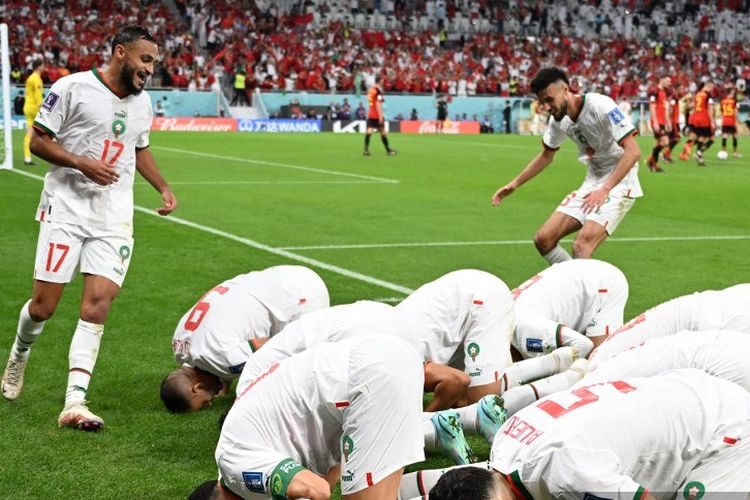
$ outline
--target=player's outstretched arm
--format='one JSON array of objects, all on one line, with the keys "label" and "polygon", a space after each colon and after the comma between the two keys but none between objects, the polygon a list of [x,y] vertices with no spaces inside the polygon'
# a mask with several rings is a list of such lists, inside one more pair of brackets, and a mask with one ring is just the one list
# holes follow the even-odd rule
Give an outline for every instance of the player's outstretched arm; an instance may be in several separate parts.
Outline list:
[{"label": "player's outstretched arm", "polygon": [[141,175],[161,194],[163,205],[156,211],[161,215],[168,215],[177,208],[177,201],[168,184],[161,174],[151,153],[147,147],[140,149],[136,149],[136,168]]},{"label": "player's outstretched arm", "polygon": [[556,151],[548,148],[544,148],[521,172],[514,180],[497,190],[494,194],[491,199],[493,206],[499,205],[503,199],[510,195],[519,187],[537,175],[548,166],[552,162]]},{"label": "player's outstretched arm", "polygon": [[84,175],[98,184],[103,185],[112,184],[118,180],[119,175],[113,166],[102,161],[84,157],[72,153],[64,149],[48,135],[40,133],[35,129],[33,129],[30,147],[31,152],[42,159],[59,166],[77,169],[81,171]]}]

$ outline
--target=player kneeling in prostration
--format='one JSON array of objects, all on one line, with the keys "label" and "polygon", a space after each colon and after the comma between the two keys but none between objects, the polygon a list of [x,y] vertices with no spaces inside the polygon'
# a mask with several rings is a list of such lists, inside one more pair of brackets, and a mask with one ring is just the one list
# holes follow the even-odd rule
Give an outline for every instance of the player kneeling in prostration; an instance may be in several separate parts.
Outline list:
[{"label": "player kneeling in prostration", "polygon": [[302,266],[281,265],[237,276],[220,284],[205,293],[199,302],[181,318],[173,337],[172,346],[175,358],[182,366],[168,375],[161,384],[161,397],[168,410],[175,412],[195,411],[209,405],[214,397],[225,392],[231,380],[239,376],[250,354],[289,323],[305,313],[329,307],[329,296],[325,284],[315,272]]},{"label": "player kneeling in prostration", "polygon": [[689,368],[650,378],[631,378],[583,387],[554,394],[523,410],[507,421],[498,433],[493,444],[489,462],[484,468],[470,467],[412,473],[403,477],[400,493],[401,499],[418,498],[428,490],[430,500],[480,499],[617,498],[652,498],[648,491],[673,497],[676,492],[686,499],[703,497],[708,492],[750,492],[750,478],[744,465],[750,463],[750,393],[735,384]]},{"label": "player kneeling in prostration", "polygon": [[606,339],[607,335],[621,327],[623,323],[624,308],[628,298],[629,289],[627,279],[618,268],[608,263],[593,259],[574,260],[556,264],[525,281],[511,292],[515,300],[516,318],[516,327],[512,345],[525,358],[541,355],[563,346],[571,346],[575,348],[579,357],[587,357],[592,350]]},{"label": "player kneeling in prostration", "polygon": [[641,343],[645,340],[673,335],[682,330],[726,330],[750,333],[750,283],[736,285],[719,291],[704,291],[676,298],[652,308],[634,318],[609,336],[599,347],[592,352],[589,358],[592,369],[613,356]]},{"label": "player kneeling in prostration", "polygon": [[604,361],[595,368],[590,370],[574,387],[594,384],[629,377],[646,377],[662,374],[674,369],[695,368],[703,371],[713,376],[734,382],[750,392],[750,333],[723,330],[695,331],[685,330],[669,336],[647,340]]},{"label": "player kneeling in prostration", "polygon": [[424,459],[422,434],[414,431],[420,426],[422,399],[422,363],[416,351],[407,343],[393,336],[383,335],[320,344],[271,366],[267,371],[247,386],[237,399],[224,422],[215,455],[219,471],[219,481],[211,480],[199,487],[190,498],[304,498],[314,500],[327,500],[334,484],[340,479],[343,499],[395,499],[404,467]]}]

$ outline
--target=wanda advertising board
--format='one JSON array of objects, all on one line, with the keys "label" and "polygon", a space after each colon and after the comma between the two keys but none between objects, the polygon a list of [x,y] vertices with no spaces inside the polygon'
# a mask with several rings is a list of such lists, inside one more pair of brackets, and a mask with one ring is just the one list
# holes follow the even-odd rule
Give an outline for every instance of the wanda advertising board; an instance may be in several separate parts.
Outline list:
[{"label": "wanda advertising board", "polygon": [[[400,122],[400,129],[401,133],[412,134],[433,134],[437,132],[436,128],[437,122],[433,120],[408,120]],[[480,134],[480,123],[476,121],[445,121],[441,133],[444,134]]]}]

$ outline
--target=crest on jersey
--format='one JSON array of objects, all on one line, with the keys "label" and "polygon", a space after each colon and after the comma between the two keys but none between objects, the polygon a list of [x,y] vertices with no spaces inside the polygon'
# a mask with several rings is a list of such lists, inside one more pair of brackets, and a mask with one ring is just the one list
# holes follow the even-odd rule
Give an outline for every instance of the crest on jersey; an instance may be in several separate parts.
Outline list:
[{"label": "crest on jersey", "polygon": [[615,125],[617,125],[625,119],[625,117],[621,110],[619,108],[615,108],[610,111],[607,115],[613,123]]},{"label": "crest on jersey", "polygon": [[49,93],[43,102],[41,106],[44,109],[49,112],[55,107],[59,100],[60,96],[53,92],[49,92]]},{"label": "crest on jersey", "polygon": [[348,462],[349,457],[353,452],[355,448],[354,442],[352,438],[348,435],[343,435],[341,444],[342,448],[342,453],[346,462]]},{"label": "crest on jersey", "polygon": [[467,353],[472,359],[472,361],[475,361],[480,352],[480,347],[477,343],[473,342],[467,346]]},{"label": "crest on jersey", "polygon": [[126,245],[122,245],[124,246],[121,246],[118,252],[121,258],[121,260],[124,264],[124,261],[128,259],[130,256],[131,252],[130,248]]},{"label": "crest on jersey", "polygon": [[112,122],[112,127],[111,129],[115,136],[119,136],[125,133],[126,129],[126,125],[124,121],[120,119],[117,119]]},{"label": "crest on jersey", "polygon": [[700,500],[705,494],[706,489],[704,484],[698,481],[692,481],[687,483],[683,491],[683,496],[685,500]]},{"label": "crest on jersey", "polygon": [[263,472],[242,472],[243,479],[246,486],[251,492],[262,494],[265,493],[263,482]]}]

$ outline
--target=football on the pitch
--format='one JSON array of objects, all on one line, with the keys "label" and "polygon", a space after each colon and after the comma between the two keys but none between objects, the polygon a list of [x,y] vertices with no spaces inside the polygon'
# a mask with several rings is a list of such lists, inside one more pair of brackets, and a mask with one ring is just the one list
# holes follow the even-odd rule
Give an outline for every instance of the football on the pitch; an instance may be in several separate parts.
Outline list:
[{"label": "football on the pitch", "polygon": [[725,151],[719,151],[717,154],[717,158],[720,160],[727,160],[728,157],[728,153]]}]

